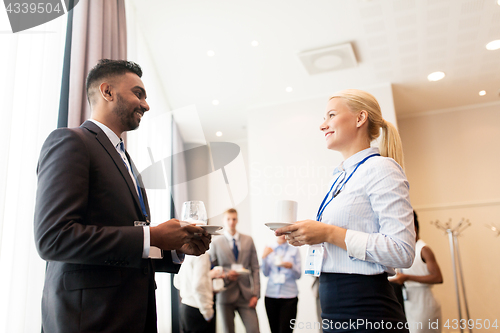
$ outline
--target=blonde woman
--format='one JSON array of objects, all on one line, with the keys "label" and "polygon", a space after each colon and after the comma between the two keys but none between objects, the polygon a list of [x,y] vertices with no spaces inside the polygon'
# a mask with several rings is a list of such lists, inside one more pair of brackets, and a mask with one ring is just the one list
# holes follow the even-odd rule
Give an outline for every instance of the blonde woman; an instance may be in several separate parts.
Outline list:
[{"label": "blonde woman", "polygon": [[[320,297],[322,312],[322,327],[325,332],[408,332],[404,314],[387,279],[387,275],[395,275],[394,267],[405,268],[412,266],[415,252],[415,233],[413,225],[413,212],[409,198],[409,185],[403,169],[403,155],[400,137],[395,127],[383,119],[378,101],[370,94],[359,90],[344,90],[333,95],[328,102],[325,117],[319,129],[324,133],[327,148],[342,153],[344,160],[335,170],[329,190],[320,206],[315,220],[304,220],[276,231],[277,235],[287,234],[288,243],[296,246],[322,244],[325,252],[320,275]],[[379,148],[372,148],[370,143],[379,137],[381,131],[383,136]]]}]

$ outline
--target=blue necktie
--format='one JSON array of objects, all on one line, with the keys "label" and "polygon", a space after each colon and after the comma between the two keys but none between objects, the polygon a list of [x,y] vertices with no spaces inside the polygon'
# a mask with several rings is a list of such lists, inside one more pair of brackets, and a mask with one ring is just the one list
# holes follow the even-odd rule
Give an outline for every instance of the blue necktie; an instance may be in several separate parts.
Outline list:
[{"label": "blue necktie", "polygon": [[[142,212],[146,220],[147,224],[149,224],[149,221],[145,206],[144,200],[143,198],[141,189],[139,185],[137,177],[136,177],[134,172],[132,168],[132,174],[134,178],[137,189],[138,196],[140,201],[141,209]],[[125,155],[125,151],[123,141],[120,141],[119,147],[120,145],[120,149]],[[124,161],[123,161],[127,169],[128,171],[129,169],[129,168],[126,162]]]},{"label": "blue necktie", "polygon": [[233,237],[233,252],[235,259],[236,262],[238,260],[238,256],[239,252],[238,248],[236,244],[236,241]]}]

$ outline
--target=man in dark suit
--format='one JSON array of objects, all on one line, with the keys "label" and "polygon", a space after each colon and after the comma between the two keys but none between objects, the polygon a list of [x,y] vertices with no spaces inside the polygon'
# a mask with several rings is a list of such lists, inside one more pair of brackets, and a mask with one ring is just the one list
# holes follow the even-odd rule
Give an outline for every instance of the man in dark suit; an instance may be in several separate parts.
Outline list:
[{"label": "man in dark suit", "polygon": [[[38,184],[34,224],[35,243],[40,256],[48,262],[42,301],[42,331],[47,333],[68,332],[157,332],[154,271],[177,272],[184,254],[200,255],[208,249],[210,237],[203,229],[190,225],[182,227],[177,220],[171,220],[154,227],[148,227],[150,215],[146,194],[139,176],[121,141],[121,133],[137,128],[144,113],[149,110],[144,86],[141,79],[142,71],[137,64],[125,61],[101,60],[89,73],[87,79],[87,92],[92,111],[91,118],[78,128],[53,130],[43,145],[38,164]],[[152,245],[165,250],[163,259],[148,259]],[[144,226],[134,226],[135,221],[146,222]]]},{"label": "man in dark suit", "polygon": [[260,278],[259,274],[260,268],[254,243],[252,237],[237,232],[236,227],[238,220],[237,210],[233,209],[229,209],[224,214],[224,220],[225,226],[224,235],[219,237],[214,240],[209,251],[213,266],[223,266],[224,270],[228,272],[224,291],[218,293],[216,297],[217,311],[221,316],[223,323],[225,333],[234,333],[234,312],[238,311],[248,333],[259,333],[259,327],[258,318],[255,308],[260,297]]}]

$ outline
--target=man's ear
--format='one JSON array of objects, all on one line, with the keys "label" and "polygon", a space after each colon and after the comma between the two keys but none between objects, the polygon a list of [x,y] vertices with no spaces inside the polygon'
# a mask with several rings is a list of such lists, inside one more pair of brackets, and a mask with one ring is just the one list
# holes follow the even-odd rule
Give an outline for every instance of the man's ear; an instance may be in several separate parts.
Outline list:
[{"label": "man's ear", "polygon": [[362,110],[358,113],[357,118],[357,126],[358,128],[362,126],[363,124],[367,123],[368,119],[368,114],[366,110]]},{"label": "man's ear", "polygon": [[99,87],[99,91],[101,96],[107,101],[109,102],[113,100],[114,98],[114,94],[112,90],[112,88],[110,84],[106,82],[103,82]]}]

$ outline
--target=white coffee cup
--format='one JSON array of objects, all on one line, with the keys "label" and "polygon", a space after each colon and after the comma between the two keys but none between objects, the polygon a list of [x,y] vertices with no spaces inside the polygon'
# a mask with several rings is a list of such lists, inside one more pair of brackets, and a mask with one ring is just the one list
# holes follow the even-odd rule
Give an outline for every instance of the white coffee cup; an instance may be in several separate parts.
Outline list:
[{"label": "white coffee cup", "polygon": [[298,204],[296,201],[288,200],[282,200],[277,202],[277,209],[276,222],[282,222],[293,223],[297,221],[297,210]]}]

